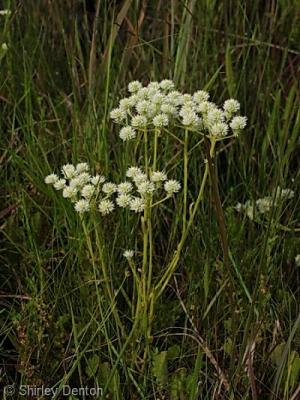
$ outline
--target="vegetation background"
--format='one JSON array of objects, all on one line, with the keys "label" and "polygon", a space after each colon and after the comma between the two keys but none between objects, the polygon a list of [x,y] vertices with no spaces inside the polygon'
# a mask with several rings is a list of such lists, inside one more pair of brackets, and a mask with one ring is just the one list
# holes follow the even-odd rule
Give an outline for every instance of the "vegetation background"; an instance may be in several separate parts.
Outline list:
[{"label": "vegetation background", "polygon": [[[11,383],[60,387],[64,384],[108,386],[105,396],[112,399],[266,399],[295,400],[300,398],[300,309],[299,305],[300,269],[294,258],[300,253],[299,224],[299,130],[300,6],[297,0],[236,1],[174,0],[166,1],[108,0],[22,1],[1,1],[1,9],[11,9],[11,15],[0,15],[1,74],[0,78],[1,136],[1,217],[0,350],[1,358],[0,381],[3,386]],[[112,322],[110,301],[103,294],[101,273],[94,271],[80,222],[69,204],[44,184],[44,177],[67,162],[87,161],[93,168],[117,178],[125,172],[126,162],[117,129],[109,119],[109,112],[125,94],[128,82],[137,79],[145,82],[172,78],[181,90],[192,91],[207,88],[215,102],[220,103],[230,97],[237,98],[249,122],[245,134],[238,139],[219,147],[218,178],[231,252],[230,268],[235,288],[232,294],[224,270],[218,225],[211,190],[206,190],[205,200],[197,218],[197,227],[190,238],[183,260],[160,304],[155,321],[152,346],[152,366],[144,373],[130,365],[130,348],[119,358],[123,341]],[[103,223],[111,287],[117,291],[117,304],[125,324],[131,323],[124,293],[129,288],[126,260],[122,259],[123,248],[135,243],[135,229],[126,220],[118,216]],[[237,203],[268,196],[277,186],[294,189],[295,198],[273,210],[262,223],[255,222],[232,209]],[[157,235],[158,245],[156,258],[163,257],[174,239],[180,206],[163,211]],[[192,159],[189,182],[191,197],[202,169],[201,153]],[[166,150],[160,157],[167,161],[171,153]],[[224,373],[229,390],[222,380]]]}]

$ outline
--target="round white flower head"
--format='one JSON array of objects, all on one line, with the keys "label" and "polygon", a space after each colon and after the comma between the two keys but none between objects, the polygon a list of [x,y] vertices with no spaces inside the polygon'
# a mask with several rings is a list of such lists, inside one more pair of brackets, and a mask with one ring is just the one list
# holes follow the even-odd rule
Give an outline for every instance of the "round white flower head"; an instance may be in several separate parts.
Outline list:
[{"label": "round white flower head", "polygon": [[166,103],[161,105],[161,109],[162,113],[172,115],[174,116],[177,115],[177,110],[175,106],[171,104]]},{"label": "round white flower head", "polygon": [[233,118],[230,124],[230,128],[234,131],[237,131],[242,130],[246,127],[247,121],[247,117],[239,116],[237,116]]},{"label": "round white flower head", "polygon": [[114,108],[110,113],[110,118],[114,120],[115,122],[119,123],[123,122],[126,118],[127,114],[125,110],[118,108]]},{"label": "round white flower head", "polygon": [[56,190],[61,190],[65,188],[66,184],[66,180],[64,179],[60,179],[58,180],[53,184],[55,185],[53,185]]},{"label": "round white flower head", "polygon": [[185,93],[187,94],[184,94],[182,95],[181,100],[183,105],[187,104],[191,104],[192,101],[193,103],[193,98],[191,94]]},{"label": "round white flower head", "polygon": [[123,141],[127,141],[132,139],[136,137],[136,131],[130,126],[125,126],[127,127],[123,127],[120,131],[119,136]]},{"label": "round white flower head", "polygon": [[151,103],[147,100],[142,100],[138,102],[137,102],[135,106],[136,110],[139,114],[147,114],[149,107]]},{"label": "round white flower head", "polygon": [[175,86],[173,81],[171,80],[165,79],[160,82],[159,86],[162,90],[167,91],[173,90]]},{"label": "round white flower head", "polygon": [[145,195],[152,194],[155,190],[155,188],[154,183],[146,180],[144,181],[143,181],[137,185],[137,190],[141,195]]},{"label": "round white flower head", "polygon": [[76,197],[77,196],[77,192],[78,192],[76,188],[76,187],[67,186],[63,189],[63,193],[62,194],[64,198],[71,198],[71,199]]},{"label": "round white flower head", "polygon": [[148,119],[152,119],[157,113],[159,111],[159,107],[154,104],[150,102],[149,103],[149,104],[146,115]]},{"label": "round white flower head", "polygon": [[181,186],[179,182],[175,180],[167,180],[164,185],[164,189],[167,193],[170,196],[174,194],[175,193],[179,192],[181,188]]},{"label": "round white flower head", "polygon": [[196,103],[200,103],[208,101],[208,100],[210,96],[208,92],[201,90],[199,90],[193,94],[193,99]]},{"label": "round white flower head", "polygon": [[88,184],[84,186],[81,191],[81,194],[84,198],[89,199],[92,197],[95,191],[95,186],[92,184]]},{"label": "round white flower head", "polygon": [[117,185],[113,183],[109,182],[105,183],[104,184],[102,187],[102,191],[106,194],[110,196],[111,195],[117,191]]},{"label": "round white flower head", "polygon": [[119,207],[125,208],[129,206],[131,202],[132,197],[128,194],[121,194],[117,197],[116,202]]},{"label": "round white flower head", "polygon": [[240,110],[240,104],[237,100],[233,99],[229,99],[224,102],[223,108],[225,112],[227,117],[229,118],[235,113]]},{"label": "round white flower head", "polygon": [[56,183],[59,179],[57,175],[55,174],[51,174],[47,176],[46,176],[44,181],[45,181],[46,184],[52,184],[52,185]]},{"label": "round white flower head", "polygon": [[131,121],[131,125],[136,128],[142,128],[146,127],[147,123],[147,119],[146,117],[141,115],[136,115],[138,116],[134,116]]},{"label": "round white flower head", "polygon": [[207,101],[202,101],[204,102],[199,103],[197,107],[197,111],[203,114],[206,114],[210,111],[214,109],[216,109],[216,107],[214,103]]},{"label": "round white flower head", "polygon": [[126,194],[130,193],[133,189],[133,186],[131,182],[123,182],[118,185],[117,190],[119,194]]},{"label": "round white flower head", "polygon": [[142,172],[140,168],[136,167],[130,167],[127,169],[126,176],[130,178],[134,178],[138,175],[142,174]]},{"label": "round white flower head", "polygon": [[271,210],[273,201],[271,197],[266,197],[264,198],[259,199],[256,201],[256,205],[258,209],[259,213],[263,214],[270,211]]},{"label": "round white flower head", "polygon": [[193,127],[199,124],[200,120],[196,113],[192,111],[185,111],[182,116],[182,124],[185,126],[189,126]]},{"label": "round white flower head", "polygon": [[119,109],[124,110],[122,111],[128,112],[132,106],[132,99],[130,98],[123,98],[125,99],[121,99],[119,103]]},{"label": "round white flower head", "polygon": [[152,96],[151,97],[151,102],[156,105],[160,105],[164,102],[165,98],[165,96],[161,93],[156,93]]},{"label": "round white flower head", "polygon": [[225,118],[223,111],[217,108],[208,111],[207,118],[207,123],[210,125],[217,124],[223,122]]},{"label": "round white flower head", "polygon": [[128,260],[132,259],[134,255],[134,251],[132,250],[126,250],[125,252],[124,250],[123,256]]},{"label": "round white flower head", "polygon": [[134,94],[129,97],[127,99],[131,106],[132,107],[133,107],[138,103],[136,102],[140,101],[139,97],[135,94]]},{"label": "round white flower head", "polygon": [[194,101],[187,101],[182,107],[183,112],[196,112],[197,106]]},{"label": "round white flower head", "polygon": [[88,172],[89,171],[89,167],[87,163],[78,163],[76,166],[76,171],[79,175],[80,174],[84,172]]},{"label": "round white flower head", "polygon": [[113,202],[107,199],[103,199],[105,200],[101,200],[98,207],[99,210],[102,215],[107,215],[113,211],[114,210],[114,206]]},{"label": "round white flower head", "polygon": [[62,172],[65,178],[70,179],[71,179],[77,175],[75,168],[72,164],[67,164],[62,167]]},{"label": "round white flower head", "polygon": [[96,186],[96,185],[101,184],[105,182],[105,178],[102,174],[101,176],[97,174],[98,175],[93,176],[91,179],[91,183]]},{"label": "round white flower head", "polygon": [[161,127],[168,126],[169,120],[168,116],[167,115],[162,113],[163,114],[158,114],[158,115],[154,117],[153,121],[153,125],[156,127]]},{"label": "round white flower head", "polygon": [[138,81],[137,80],[130,82],[128,85],[128,91],[131,93],[135,93],[139,91],[142,87],[142,84]]},{"label": "round white flower head", "polygon": [[158,82],[156,81],[152,81],[154,82],[150,82],[147,87],[148,89],[152,90],[156,90],[156,91],[158,90],[160,86]]},{"label": "round white flower head", "polygon": [[142,87],[136,94],[136,95],[138,99],[138,101],[145,99],[149,99],[149,88],[145,87]]},{"label": "round white flower head", "polygon": [[137,213],[139,212],[143,212],[145,205],[144,200],[141,198],[137,197],[133,197],[131,200],[130,205],[130,210],[131,210]]},{"label": "round white flower head", "polygon": [[147,181],[147,175],[144,173],[142,172],[140,173],[136,175],[135,175],[133,179],[135,183],[137,186],[146,181]]},{"label": "round white flower head", "polygon": [[159,95],[157,94],[161,95],[161,93],[158,89],[153,87],[154,88],[147,88],[148,94],[147,92],[147,97],[152,103],[152,98],[157,95]]},{"label": "round white flower head", "polygon": [[153,171],[151,175],[150,180],[155,183],[163,182],[163,181],[167,180],[167,176],[164,172],[158,171]]},{"label": "round white flower head", "polygon": [[184,107],[183,105],[179,112],[179,116],[183,118],[186,117],[184,116],[190,113],[195,111],[190,108],[192,107],[188,107],[184,105]]},{"label": "round white flower head", "polygon": [[82,199],[75,203],[75,210],[79,213],[81,214],[85,212],[89,211],[90,207],[88,200]]},{"label": "round white flower head", "polygon": [[227,124],[222,122],[220,122],[212,125],[209,130],[211,135],[217,137],[223,137],[227,135],[228,131],[229,128]]},{"label": "round white flower head", "polygon": [[295,262],[298,267],[300,267],[300,254],[298,254],[295,258]]},{"label": "round white flower head", "polygon": [[183,98],[182,100],[183,95],[178,91],[171,91],[171,92],[167,94],[166,98],[166,102],[172,105],[177,106],[183,103]]},{"label": "round white flower head", "polygon": [[80,189],[89,182],[91,178],[88,172],[83,172],[70,181],[69,185],[73,187],[76,187]]}]

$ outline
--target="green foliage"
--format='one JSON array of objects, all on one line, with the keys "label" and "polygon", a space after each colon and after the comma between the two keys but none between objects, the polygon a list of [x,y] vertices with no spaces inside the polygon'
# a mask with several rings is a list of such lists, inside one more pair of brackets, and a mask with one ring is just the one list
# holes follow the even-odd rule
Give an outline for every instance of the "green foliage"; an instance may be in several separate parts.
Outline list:
[{"label": "green foliage", "polygon": [[[299,228],[299,134],[300,122],[299,99],[300,15],[298,2],[294,0],[238,2],[196,1],[149,2],[72,0],[67,2],[32,1],[22,2],[11,0],[0,6],[12,10],[11,15],[0,15],[1,186],[0,190],[1,270],[0,296],[1,352],[1,385],[15,382],[31,385],[105,386],[111,379],[107,393],[110,399],[212,399],[218,392],[223,399],[255,399],[251,370],[258,399],[292,399],[299,385],[300,354],[299,307],[300,270],[294,260],[300,249]],[[88,162],[96,172],[108,174],[110,179],[117,180],[124,175],[128,162],[142,157],[136,145],[126,157],[118,137],[118,128],[109,121],[109,112],[124,95],[128,82],[136,78],[144,82],[174,77],[181,90],[191,92],[201,87],[211,92],[213,101],[220,103],[230,96],[240,100],[242,113],[249,118],[248,128],[239,140],[217,148],[216,164],[221,202],[224,211],[230,254],[229,263],[224,262],[212,185],[207,189],[181,262],[160,301],[153,320],[153,331],[148,343],[152,360],[143,360],[138,354],[143,345],[138,337],[130,338],[131,345],[123,349],[134,321],[132,273],[120,256],[126,248],[137,248],[136,226],[127,214],[119,214],[108,221],[90,218],[86,222],[89,244],[79,219],[68,202],[44,184],[43,177],[67,162]],[[156,274],[163,276],[162,266],[170,256],[182,217],[180,199],[177,204],[166,205],[156,214],[154,267]],[[235,211],[235,204],[270,196],[277,186],[294,190],[296,196],[257,221]],[[189,195],[194,202],[205,155],[195,148],[190,162]],[[163,166],[171,159],[180,176],[182,155],[179,147],[168,141],[157,158]],[[105,277],[100,266],[104,264],[108,273]],[[220,376],[223,372],[229,388]]]},{"label": "green foliage", "polygon": [[168,377],[168,369],[167,367],[168,353],[167,351],[164,351],[160,352],[155,352],[152,356],[153,359],[152,364],[152,372],[158,383],[162,386],[166,384]]}]

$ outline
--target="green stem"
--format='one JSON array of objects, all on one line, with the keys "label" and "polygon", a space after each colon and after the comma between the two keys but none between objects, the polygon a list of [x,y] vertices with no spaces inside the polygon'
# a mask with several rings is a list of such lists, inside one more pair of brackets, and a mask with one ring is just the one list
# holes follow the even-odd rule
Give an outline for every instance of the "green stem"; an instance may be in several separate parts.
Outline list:
[{"label": "green stem", "polygon": [[[165,289],[169,282],[175,270],[180,259],[180,255],[192,226],[198,209],[201,201],[203,200],[204,189],[206,185],[207,179],[209,175],[209,167],[208,163],[206,163],[203,177],[197,198],[189,219],[187,225],[185,232],[183,232],[182,237],[174,254],[173,258],[169,264],[166,271],[162,277],[156,285],[153,292],[153,296],[155,297],[155,301],[159,298]],[[214,154],[215,145],[215,141],[211,141],[210,153],[211,159]]]},{"label": "green stem", "polygon": [[147,278],[146,280],[147,272],[148,252],[148,206],[146,201],[144,212],[144,215],[142,219],[143,242],[143,254],[142,273],[141,278],[142,282],[142,286],[143,304],[145,304],[146,300],[146,284]]},{"label": "green stem", "polygon": [[183,196],[183,226],[182,228],[183,236],[186,230],[187,218],[187,202],[188,182],[188,132],[189,131],[185,130],[184,145],[184,175]]},{"label": "green stem", "polygon": [[140,302],[140,298],[138,298],[138,300],[136,312],[136,317],[130,333],[127,338],[123,347],[118,355],[118,357],[116,361],[106,382],[105,386],[103,390],[103,396],[102,398],[106,398],[104,396],[105,396],[110,386],[111,382],[114,377],[117,368],[125,351],[130,344],[134,338],[135,333],[138,327],[140,322],[139,313],[141,304]]},{"label": "green stem", "polygon": [[158,141],[158,136],[159,132],[156,128],[155,130],[154,139],[154,148],[153,165],[153,171],[155,171],[156,170],[157,160]]},{"label": "green stem", "polygon": [[[149,239],[149,268],[148,273],[147,290],[147,294],[150,293],[151,287],[152,276],[153,266],[153,244],[152,223],[152,206],[153,208],[152,200],[153,202],[152,197],[149,204],[149,217],[147,223],[148,221]],[[153,158],[152,171],[156,171],[157,163],[158,140],[159,131],[156,127],[154,136],[153,153]]]},{"label": "green stem", "polygon": [[162,203],[168,199],[170,199],[170,196],[167,196],[162,199],[158,201],[153,204],[151,204],[151,208],[152,208]]},{"label": "green stem", "polygon": [[[120,328],[122,337],[124,334],[125,336],[125,330],[123,325],[118,314],[114,297],[113,293],[109,284],[110,280],[108,274],[102,248],[102,242],[99,236],[98,227],[94,224],[95,231],[97,248],[99,252],[100,262],[102,273],[104,278],[105,286],[108,295],[112,306],[112,311],[118,327]],[[88,241],[90,244],[90,238],[86,229],[86,227],[84,223],[83,223],[85,234]],[[93,253],[92,246],[91,243],[89,246],[89,250],[93,260]],[[94,221],[96,220],[94,217]]]},{"label": "green stem", "polygon": [[148,177],[148,136],[147,129],[145,129],[144,132],[144,155],[145,161],[144,159],[145,163],[145,172],[147,175]]},{"label": "green stem", "polygon": [[[141,281],[142,279],[142,322],[143,328],[145,337],[146,337],[147,327],[147,286],[148,278],[147,280],[148,274],[148,256],[149,234],[149,218],[150,206],[149,199],[145,198],[145,203],[144,214],[142,219],[143,241],[143,259]],[[145,172],[148,178],[149,177],[148,154],[148,138],[147,131],[145,128],[144,133],[144,154]]]}]

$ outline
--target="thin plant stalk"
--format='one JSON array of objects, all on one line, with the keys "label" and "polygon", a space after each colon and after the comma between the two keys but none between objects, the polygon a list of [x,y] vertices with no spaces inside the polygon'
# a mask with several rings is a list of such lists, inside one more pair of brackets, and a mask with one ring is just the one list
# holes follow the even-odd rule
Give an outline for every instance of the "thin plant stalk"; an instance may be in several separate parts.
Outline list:
[{"label": "thin plant stalk", "polygon": [[[152,206],[153,208],[152,197],[151,199],[149,209],[148,227],[149,229],[149,266],[148,271],[147,290],[149,294],[151,290],[152,273],[153,269],[153,244],[152,223]],[[156,171],[157,163],[158,141],[159,131],[156,127],[154,134],[153,153],[153,158],[152,171]]]},{"label": "thin plant stalk", "polygon": [[187,218],[187,203],[188,183],[188,131],[186,128],[185,132],[184,141],[184,174],[183,195],[183,226],[182,228],[183,236],[186,230]]},{"label": "thin plant stalk", "polygon": [[[200,204],[203,198],[205,188],[209,174],[209,165],[206,161],[204,173],[197,198],[189,219],[187,223],[186,229],[182,232],[182,236],[172,259],[168,266],[166,271],[162,277],[149,294],[150,303],[149,308],[149,314],[148,319],[150,322],[148,326],[147,335],[149,339],[151,336],[151,321],[153,320],[155,303],[163,293],[174,273],[180,260],[181,252],[184,246],[189,233],[193,225],[196,214]],[[211,139],[210,151],[209,152],[211,158],[213,158],[215,149],[216,141]]]},{"label": "thin plant stalk", "polygon": [[[116,323],[117,327],[121,330],[121,336],[125,335],[125,331],[117,311],[113,294],[110,287],[109,282],[108,274],[106,268],[106,264],[103,255],[102,248],[98,234],[97,229],[96,230],[96,237],[97,247],[99,251],[100,263],[104,279],[105,285],[106,290],[108,295],[111,302],[112,310]],[[91,257],[94,270],[94,274],[96,274],[96,263],[95,256],[93,250],[93,248],[88,230],[86,225],[84,221],[82,221],[83,230],[85,235],[88,248]],[[96,290],[97,294],[98,296],[98,290]],[[95,276],[95,282],[96,280],[96,275]]]},{"label": "thin plant stalk", "polygon": [[[202,201],[206,184],[209,174],[209,166],[207,162],[205,165],[205,169],[201,184],[197,198],[189,219],[187,225],[185,232],[183,232],[181,239],[174,254],[173,258],[169,264],[166,271],[162,277],[156,285],[154,289],[153,296],[155,298],[155,302],[159,298],[168,284],[175,270],[180,259],[180,255],[192,226],[198,209],[201,201]],[[216,142],[212,139],[210,149],[210,154],[211,158],[213,158],[215,147]]]}]

